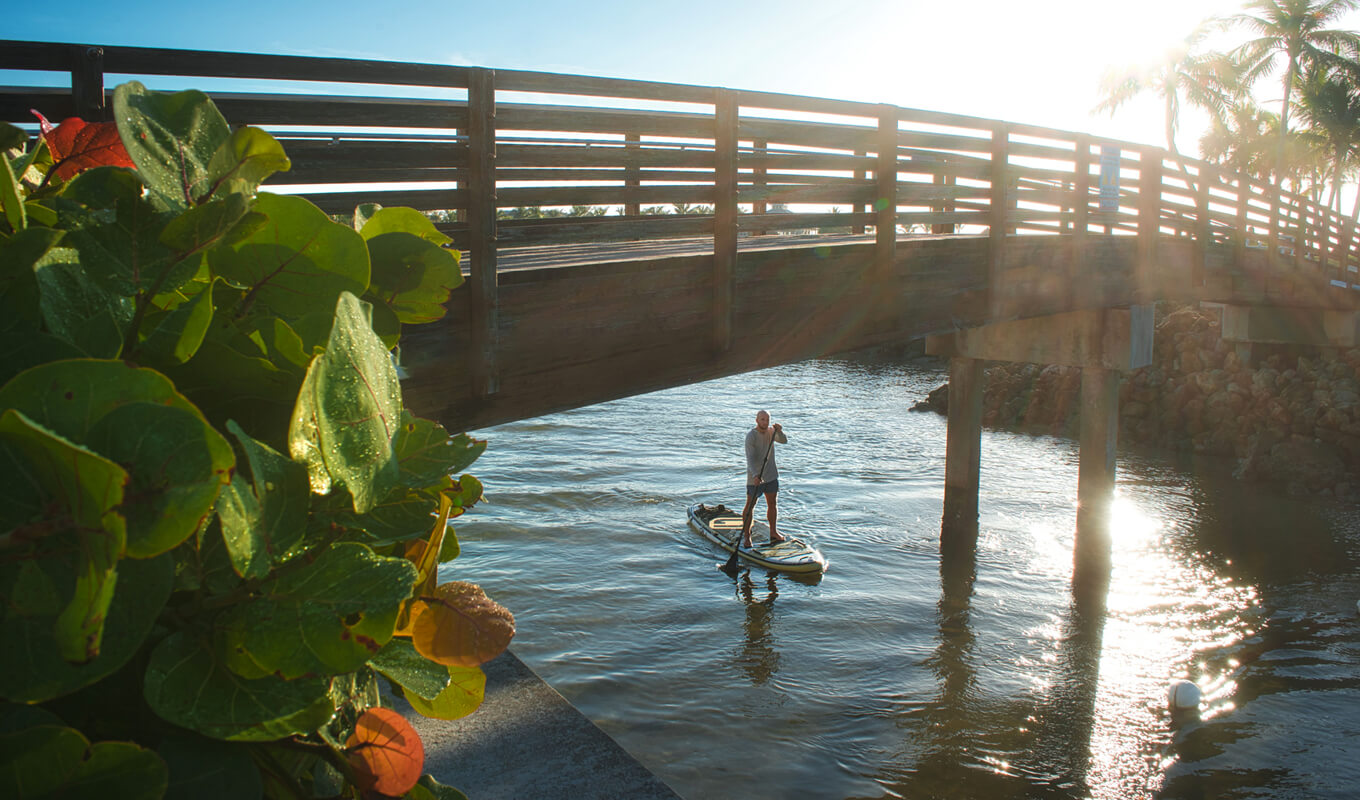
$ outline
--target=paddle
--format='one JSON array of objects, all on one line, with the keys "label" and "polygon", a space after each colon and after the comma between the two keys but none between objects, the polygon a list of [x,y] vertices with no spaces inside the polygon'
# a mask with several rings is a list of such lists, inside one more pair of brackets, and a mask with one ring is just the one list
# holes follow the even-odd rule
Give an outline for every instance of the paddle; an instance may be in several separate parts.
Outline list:
[{"label": "paddle", "polygon": [[[751,507],[751,515],[748,522],[743,512],[743,526],[738,538],[734,542],[734,549],[729,559],[720,569],[729,574],[735,573],[739,555],[740,542],[747,537],[749,528],[753,523],[755,498],[751,497],[747,499]],[[764,470],[775,442],[775,432],[772,430],[770,442],[758,473],[758,486],[763,476]]]}]

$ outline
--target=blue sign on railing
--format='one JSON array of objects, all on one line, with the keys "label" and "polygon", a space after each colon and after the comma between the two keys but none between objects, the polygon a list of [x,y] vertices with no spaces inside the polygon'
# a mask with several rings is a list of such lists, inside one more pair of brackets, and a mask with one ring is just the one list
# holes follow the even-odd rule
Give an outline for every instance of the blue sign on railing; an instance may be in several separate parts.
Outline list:
[{"label": "blue sign on railing", "polygon": [[1117,213],[1119,205],[1120,149],[1112,145],[1102,145],[1100,153],[1099,198],[1099,211],[1103,213]]}]

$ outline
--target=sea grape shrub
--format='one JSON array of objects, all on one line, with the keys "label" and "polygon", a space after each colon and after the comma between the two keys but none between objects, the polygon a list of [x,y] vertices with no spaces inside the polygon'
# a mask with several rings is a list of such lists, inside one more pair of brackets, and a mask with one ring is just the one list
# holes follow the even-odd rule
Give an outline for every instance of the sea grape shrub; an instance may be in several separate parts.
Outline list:
[{"label": "sea grape shrub", "polygon": [[382,706],[381,681],[427,715],[451,720],[476,709],[485,687],[481,665],[504,651],[514,633],[514,617],[470,583],[438,584],[438,568],[460,554],[449,521],[480,501],[483,486],[467,470],[486,445],[405,410],[392,354],[404,327],[437,321],[461,278],[457,253],[426,218],[411,209],[363,206],[341,224],[304,199],[259,191],[270,174],[291,168],[281,144],[262,129],[231,128],[205,94],[155,94],[134,81],[114,91],[114,123],[43,119],[36,140],[12,125],[0,127],[0,624],[0,796],[240,797],[462,797],[422,773],[424,748],[406,719]]}]

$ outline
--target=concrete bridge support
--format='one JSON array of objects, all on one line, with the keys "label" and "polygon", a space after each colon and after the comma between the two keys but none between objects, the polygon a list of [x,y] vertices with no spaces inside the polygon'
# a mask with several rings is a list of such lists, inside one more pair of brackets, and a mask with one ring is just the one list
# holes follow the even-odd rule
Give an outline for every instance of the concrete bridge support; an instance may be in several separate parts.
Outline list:
[{"label": "concrete bridge support", "polygon": [[984,361],[993,360],[1077,366],[1082,369],[1077,531],[1074,559],[1074,590],[1081,594],[1104,590],[1111,567],[1110,510],[1114,488],[1118,419],[1118,373],[1151,363],[1153,318],[1152,306],[1122,308],[1073,312],[1047,317],[1005,322],[927,339],[927,352],[951,358],[945,495],[940,548],[947,553],[973,549],[977,534]]}]

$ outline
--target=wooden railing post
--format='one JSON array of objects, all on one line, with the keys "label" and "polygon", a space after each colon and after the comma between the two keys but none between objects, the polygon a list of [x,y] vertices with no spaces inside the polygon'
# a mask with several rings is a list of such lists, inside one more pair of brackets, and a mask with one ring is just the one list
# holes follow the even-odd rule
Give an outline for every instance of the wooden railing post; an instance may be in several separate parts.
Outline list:
[{"label": "wooden railing post", "polygon": [[[939,166],[940,170],[933,177],[933,183],[942,189],[941,195],[947,194],[948,190],[956,184],[955,176],[947,172],[949,165],[947,161],[941,161]],[[954,222],[938,222],[932,224],[931,229],[932,234],[953,234],[955,230]],[[932,209],[944,214],[950,214],[956,209],[952,199],[941,199],[938,205],[932,207]]]},{"label": "wooden railing post", "polygon": [[1196,224],[1195,247],[1191,265],[1191,286],[1198,287],[1203,285],[1212,233],[1210,203],[1211,184],[1217,183],[1217,171],[1202,164],[1199,168],[1196,190]]},{"label": "wooden railing post", "polygon": [[[863,183],[867,183],[869,174],[867,169],[857,169],[854,174],[857,182]],[[863,235],[866,231],[866,226],[861,223],[855,223],[851,229],[852,233]],[[857,203],[853,203],[850,208],[851,214],[858,214],[863,212],[867,208]],[[867,154],[861,150],[856,150],[854,156],[862,158]]]},{"label": "wooden railing post", "polygon": [[1338,279],[1350,284],[1349,273],[1350,253],[1355,241],[1355,224],[1351,218],[1345,217],[1343,221],[1338,244],[1339,255],[1338,264]]},{"label": "wooden railing post", "polygon": [[1278,183],[1272,181],[1269,185],[1269,198],[1270,204],[1269,223],[1267,239],[1268,247],[1267,264],[1273,264],[1278,260],[1281,239],[1280,230],[1282,223],[1282,207],[1281,192]]},{"label": "wooden railing post", "polygon": [[468,195],[469,247],[472,256],[469,280],[469,314],[472,344],[471,370],[473,394],[479,398],[494,394],[499,390],[499,373],[497,361],[498,340],[497,211],[496,184],[495,72],[489,68],[470,69],[468,91],[468,144],[469,150]]},{"label": "wooden railing post", "polygon": [[71,66],[72,96],[77,117],[90,122],[103,121],[109,117],[105,102],[104,81],[104,51],[102,47],[88,47],[82,49],[74,57]]},{"label": "wooden railing post", "polygon": [[[753,144],[755,154],[757,158],[756,165],[753,170],[753,186],[756,190],[756,197],[752,206],[752,214],[757,215],[763,215],[768,213],[768,202],[764,193],[767,186],[768,174],[768,166],[765,160],[768,152],[768,142],[764,140],[755,140]],[[767,231],[762,227],[758,227],[753,233],[763,234]]]},{"label": "wooden railing post", "polygon": [[736,93],[730,90],[718,89],[715,96],[715,171],[714,242],[713,277],[714,281],[713,318],[714,347],[718,352],[730,350],[732,344],[736,281],[738,202],[737,164],[738,110]]},{"label": "wooden railing post", "polygon": [[1241,265],[1245,258],[1247,241],[1249,220],[1248,214],[1251,194],[1251,186],[1249,178],[1243,174],[1239,173],[1237,179],[1236,228],[1237,234],[1233,242],[1233,259],[1235,264]]},{"label": "wooden railing post", "polygon": [[[894,270],[897,232],[898,130],[898,111],[896,106],[880,105],[876,146],[877,154],[875,173],[875,227],[876,231],[874,265],[876,282],[879,288],[886,288]],[[879,296],[892,296],[886,292]]]},{"label": "wooden railing post", "polygon": [[[1138,214],[1137,231],[1139,256],[1137,260],[1135,287],[1154,285],[1149,279],[1157,267],[1157,252],[1160,233],[1163,165],[1163,152],[1159,148],[1145,147],[1140,152]],[[1143,302],[1149,298],[1137,297]]]},{"label": "wooden railing post", "polygon": [[1091,140],[1090,136],[1078,136],[1075,141],[1072,224],[1072,265],[1075,270],[1085,257],[1088,235],[1090,192]]},{"label": "wooden railing post", "polygon": [[1293,237],[1294,242],[1293,253],[1293,262],[1296,269],[1302,268],[1307,244],[1306,234],[1309,217],[1305,212],[1308,207],[1308,201],[1300,195],[1296,195],[1297,199],[1294,204],[1295,212],[1294,216],[1295,222]]},{"label": "wooden railing post", "polygon": [[625,134],[625,143],[626,163],[624,172],[625,178],[625,196],[624,215],[629,216],[640,216],[641,212],[640,204],[637,200],[635,192],[640,186],[640,167],[638,161],[640,154],[640,135],[635,133]]},{"label": "wooden railing post", "polygon": [[999,122],[993,127],[990,155],[991,159],[989,175],[991,187],[990,191],[988,221],[989,227],[989,239],[986,283],[988,316],[998,316],[1000,299],[997,289],[1004,262],[1010,199],[1008,189],[1010,185],[1009,152],[1009,126]]}]

